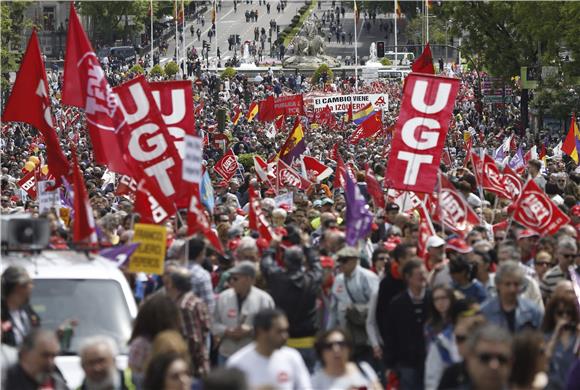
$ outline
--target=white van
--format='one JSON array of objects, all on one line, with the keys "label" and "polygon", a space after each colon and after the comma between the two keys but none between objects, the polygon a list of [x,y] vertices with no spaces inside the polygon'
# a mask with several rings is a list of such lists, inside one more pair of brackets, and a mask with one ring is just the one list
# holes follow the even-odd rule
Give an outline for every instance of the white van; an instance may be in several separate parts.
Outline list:
[{"label": "white van", "polygon": [[415,56],[413,53],[409,52],[397,52],[396,59],[397,57],[397,61],[395,63],[395,52],[393,51],[389,51],[385,53],[385,58],[387,58],[390,60],[392,65],[401,66],[410,66],[413,62],[415,60]]},{"label": "white van", "polygon": [[80,386],[84,377],[78,354],[79,347],[84,339],[98,335],[110,336],[117,343],[120,353],[116,363],[121,370],[127,367],[127,343],[131,334],[133,321],[137,314],[137,307],[127,280],[113,262],[105,258],[71,251],[44,251],[36,255],[13,252],[2,255],[2,273],[9,265],[19,265],[25,267],[34,282],[31,305],[40,317],[42,327],[55,330],[66,321],[74,319],[79,323],[74,330],[68,350],[61,351],[61,355],[56,358],[56,364],[63,374],[70,388],[76,388]]}]

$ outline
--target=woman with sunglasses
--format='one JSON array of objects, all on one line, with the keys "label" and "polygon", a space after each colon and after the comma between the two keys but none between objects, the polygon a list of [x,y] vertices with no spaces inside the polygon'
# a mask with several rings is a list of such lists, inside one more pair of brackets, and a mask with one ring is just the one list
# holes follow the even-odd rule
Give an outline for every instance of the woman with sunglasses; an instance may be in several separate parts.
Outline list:
[{"label": "woman with sunglasses", "polygon": [[368,363],[362,362],[358,364],[351,361],[352,345],[352,341],[345,331],[339,328],[337,328],[321,332],[315,342],[315,350],[322,367],[316,371],[312,377],[312,385],[314,389],[341,390],[349,390],[353,388],[359,389],[376,390],[382,389],[379,380],[375,372]]},{"label": "woman with sunglasses", "polygon": [[547,340],[546,355],[549,362],[549,368],[548,373],[549,381],[546,389],[560,389],[564,387],[567,374],[576,357],[575,352],[579,340],[578,333],[579,315],[577,303],[574,298],[568,295],[560,295],[554,294],[548,303],[542,327]]}]

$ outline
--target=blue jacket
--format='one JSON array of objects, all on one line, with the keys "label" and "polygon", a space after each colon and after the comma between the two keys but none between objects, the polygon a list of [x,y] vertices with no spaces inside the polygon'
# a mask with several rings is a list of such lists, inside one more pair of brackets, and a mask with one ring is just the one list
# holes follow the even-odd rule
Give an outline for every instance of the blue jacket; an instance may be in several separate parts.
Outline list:
[{"label": "blue jacket", "polygon": [[[535,303],[527,299],[519,297],[517,301],[517,306],[515,316],[515,332],[531,327],[537,330],[541,325],[544,313]],[[486,301],[481,308],[482,313],[488,321],[506,329],[509,329],[508,323],[500,304],[499,297],[495,296]]]}]

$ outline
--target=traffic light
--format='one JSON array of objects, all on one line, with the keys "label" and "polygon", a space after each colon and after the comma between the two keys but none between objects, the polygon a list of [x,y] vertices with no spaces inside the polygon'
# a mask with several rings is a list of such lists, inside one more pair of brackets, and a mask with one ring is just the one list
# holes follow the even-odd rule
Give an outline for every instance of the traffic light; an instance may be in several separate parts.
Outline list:
[{"label": "traffic light", "polygon": [[377,53],[377,57],[379,58],[383,58],[385,55],[385,44],[383,41],[379,41],[376,43]]},{"label": "traffic light", "polygon": [[224,131],[225,131],[226,123],[226,112],[224,108],[219,108],[217,111],[217,129],[220,133]]}]

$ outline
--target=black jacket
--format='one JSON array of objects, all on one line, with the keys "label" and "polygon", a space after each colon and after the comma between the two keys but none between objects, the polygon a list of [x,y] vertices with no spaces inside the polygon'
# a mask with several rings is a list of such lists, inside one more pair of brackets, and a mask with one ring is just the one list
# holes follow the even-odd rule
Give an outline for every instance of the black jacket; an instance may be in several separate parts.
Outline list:
[{"label": "black jacket", "polygon": [[311,248],[303,248],[308,266],[306,271],[300,270],[286,270],[276,265],[273,251],[266,251],[261,262],[261,271],[267,282],[268,290],[278,308],[282,309],[288,317],[289,325],[289,334],[291,338],[312,337],[318,332],[317,319],[317,309],[316,304],[322,281],[322,269],[319,259]]},{"label": "black jacket", "polygon": [[[14,322],[7,305],[4,299],[1,303],[1,315],[2,331],[1,342],[10,346],[17,347],[16,342],[13,326]],[[35,312],[30,304],[26,304],[22,309],[27,316],[30,323],[31,330],[36,327],[40,327],[41,323],[40,318],[36,312]],[[11,326],[7,326],[9,322]]]},{"label": "black jacket", "polygon": [[388,311],[389,304],[394,297],[406,289],[405,282],[401,279],[395,279],[389,271],[381,281],[379,285],[378,297],[377,298],[376,317],[378,329],[383,340],[385,340],[387,336],[387,329],[386,327],[389,320]]},{"label": "black jacket", "polygon": [[429,304],[429,292],[425,291],[425,297],[420,304],[414,304],[411,299],[408,292],[405,290],[396,296],[391,302],[388,309],[389,320],[386,327],[386,337],[384,340],[385,348],[383,356],[386,367],[393,369],[399,367],[412,367],[423,373],[426,356],[426,349],[424,333],[424,326],[427,319]]},{"label": "black jacket", "polygon": [[[5,386],[6,389],[31,390],[38,390],[41,386],[23,370],[19,363],[9,368],[6,373]],[[65,379],[56,367],[52,375],[55,390],[63,390],[68,389]]]}]

